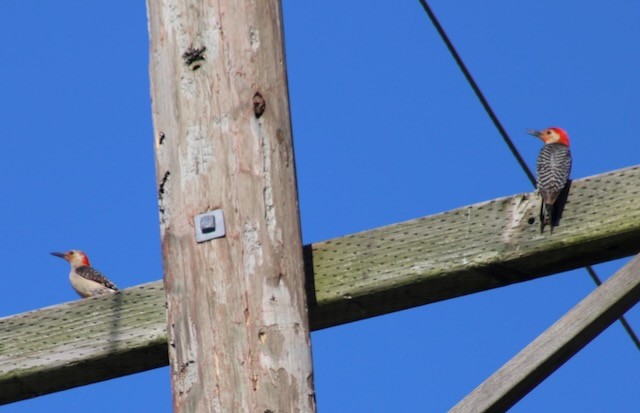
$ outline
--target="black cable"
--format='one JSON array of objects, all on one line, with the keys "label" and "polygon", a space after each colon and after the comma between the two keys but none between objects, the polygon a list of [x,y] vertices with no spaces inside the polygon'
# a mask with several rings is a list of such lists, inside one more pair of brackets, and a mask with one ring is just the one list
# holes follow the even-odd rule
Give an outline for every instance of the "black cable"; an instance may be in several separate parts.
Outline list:
[{"label": "black cable", "polygon": [[419,0],[419,1],[446,45],[451,54],[470,85],[505,142],[533,185],[536,186],[536,179],[535,177],[509,137],[506,131],[499,120],[468,70],[431,9],[425,0]]},{"label": "black cable", "polygon": [[[536,187],[536,179],[532,172],[518,151],[480,89],[445,32],[426,0],[419,0],[420,3],[444,42],[468,82],[505,142],[534,187]],[[640,350],[640,341],[635,333],[623,315],[618,319],[638,349]],[[597,286],[601,286],[601,281],[591,266],[586,266],[585,268]]]}]

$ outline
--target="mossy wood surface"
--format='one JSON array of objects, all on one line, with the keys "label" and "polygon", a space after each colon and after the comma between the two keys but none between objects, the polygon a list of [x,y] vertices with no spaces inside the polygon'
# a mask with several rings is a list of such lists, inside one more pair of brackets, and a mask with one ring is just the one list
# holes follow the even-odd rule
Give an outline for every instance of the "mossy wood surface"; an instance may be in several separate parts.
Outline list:
[{"label": "mossy wood surface", "polygon": [[[540,234],[538,221],[539,199],[531,193],[520,194],[306,246],[305,259],[311,328],[315,330],[419,305],[455,297],[634,254],[640,251],[640,167],[632,167],[574,181],[560,226],[552,233]],[[149,369],[167,364],[165,313],[162,281],[126,289],[122,294],[81,300],[0,319],[0,404]]]}]

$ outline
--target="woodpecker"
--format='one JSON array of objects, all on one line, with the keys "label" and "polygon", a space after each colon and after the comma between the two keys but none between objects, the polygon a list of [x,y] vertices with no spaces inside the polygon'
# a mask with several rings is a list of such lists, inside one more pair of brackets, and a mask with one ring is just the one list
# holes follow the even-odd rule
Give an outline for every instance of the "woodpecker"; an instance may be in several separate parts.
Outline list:
[{"label": "woodpecker", "polygon": [[70,281],[73,288],[80,296],[84,298],[96,295],[108,293],[114,293],[119,290],[114,284],[98,271],[91,266],[87,255],[83,252],[79,250],[71,250],[64,253],[56,252],[50,254],[64,259],[70,263],[71,269],[69,276]]},{"label": "woodpecker", "polygon": [[551,127],[541,131],[531,130],[528,133],[541,139],[545,143],[538,156],[536,168],[537,174],[537,189],[542,198],[542,203],[540,215],[541,225],[541,232],[543,232],[545,225],[549,224],[552,233],[554,226],[557,226],[563,209],[571,182],[569,178],[572,162],[569,139],[567,132],[559,127]]}]

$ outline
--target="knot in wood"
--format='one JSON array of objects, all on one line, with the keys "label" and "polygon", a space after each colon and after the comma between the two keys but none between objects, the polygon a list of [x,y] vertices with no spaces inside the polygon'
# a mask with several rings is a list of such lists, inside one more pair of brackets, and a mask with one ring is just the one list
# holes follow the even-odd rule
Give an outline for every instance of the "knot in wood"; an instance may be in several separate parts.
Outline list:
[{"label": "knot in wood", "polygon": [[253,97],[253,107],[256,118],[260,118],[264,112],[266,108],[266,102],[262,95],[258,92],[256,92],[256,93]]},{"label": "knot in wood", "polygon": [[201,62],[205,60],[204,53],[206,50],[206,45],[199,48],[195,48],[191,46],[181,55],[186,65],[193,71],[194,71],[200,68],[202,64]]}]

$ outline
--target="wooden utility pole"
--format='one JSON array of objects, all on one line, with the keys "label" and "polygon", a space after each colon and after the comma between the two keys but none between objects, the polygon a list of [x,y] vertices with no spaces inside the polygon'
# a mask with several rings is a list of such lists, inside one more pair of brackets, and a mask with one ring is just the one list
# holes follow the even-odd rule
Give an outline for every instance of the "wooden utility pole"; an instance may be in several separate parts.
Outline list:
[{"label": "wooden utility pole", "polygon": [[[151,47],[150,68],[165,288],[168,307],[168,337],[175,412],[314,412],[315,406],[294,161],[290,123],[280,0],[215,0],[208,2],[189,0],[147,0]],[[226,236],[198,243],[195,234],[198,229],[206,235],[224,223]],[[199,221],[198,214],[221,210],[224,218]]]}]

